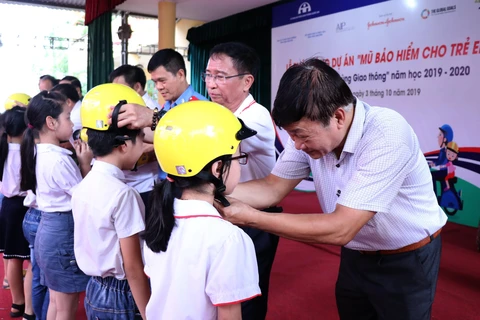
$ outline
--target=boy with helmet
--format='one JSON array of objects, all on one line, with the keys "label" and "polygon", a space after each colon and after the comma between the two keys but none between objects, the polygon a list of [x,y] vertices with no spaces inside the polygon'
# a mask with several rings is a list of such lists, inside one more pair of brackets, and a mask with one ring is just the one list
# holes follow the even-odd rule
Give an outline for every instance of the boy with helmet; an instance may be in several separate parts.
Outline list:
[{"label": "boy with helmet", "polygon": [[152,203],[152,212],[147,218],[145,234],[145,271],[150,278],[152,287],[152,296],[145,311],[148,319],[241,319],[241,302],[260,295],[256,257],[252,241],[241,229],[222,219],[213,205],[216,200],[225,205],[229,204],[224,194],[230,194],[240,179],[240,166],[247,163],[248,155],[240,150],[239,142],[256,134],[227,109],[215,103],[206,101],[192,101],[179,105],[165,114],[157,126],[154,136],[154,147],[158,161],[167,178],[154,188]]},{"label": "boy with helmet", "polygon": [[[100,318],[135,319],[135,304],[145,320],[145,308],[150,295],[148,280],[143,272],[143,263],[139,235],[144,229],[144,207],[141,197],[135,189],[125,184],[123,170],[132,169],[142,153],[143,131],[117,127],[116,114],[123,103],[143,104],[142,98],[131,88],[118,84],[104,84],[91,89],[84,97],[81,109],[81,116],[83,128],[82,139],[86,139],[96,159],[90,172],[72,193],[72,208],[75,221],[74,246],[77,263],[84,273],[91,276],[86,289],[85,308],[89,319]],[[111,125],[108,125],[107,116],[112,105],[116,105]]]}]

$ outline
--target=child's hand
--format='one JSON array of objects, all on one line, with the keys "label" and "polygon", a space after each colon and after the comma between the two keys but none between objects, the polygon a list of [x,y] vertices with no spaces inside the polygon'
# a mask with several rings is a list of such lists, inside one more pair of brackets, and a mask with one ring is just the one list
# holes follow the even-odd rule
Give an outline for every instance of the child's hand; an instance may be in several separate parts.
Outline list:
[{"label": "child's hand", "polygon": [[79,139],[74,141],[74,147],[77,157],[78,161],[80,165],[90,165],[92,161],[93,157],[93,153],[87,143]]}]

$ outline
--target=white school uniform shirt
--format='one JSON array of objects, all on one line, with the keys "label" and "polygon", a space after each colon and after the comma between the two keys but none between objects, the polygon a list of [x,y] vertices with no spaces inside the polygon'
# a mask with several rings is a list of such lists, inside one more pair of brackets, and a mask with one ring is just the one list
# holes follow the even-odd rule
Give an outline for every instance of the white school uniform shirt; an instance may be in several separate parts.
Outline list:
[{"label": "white school uniform shirt", "polygon": [[144,213],[145,209],[141,198],[137,191],[125,184],[122,170],[111,164],[97,160],[90,171],[83,180],[74,188],[72,196],[72,209],[74,221],[74,247],[76,259],[79,267],[86,275],[104,277],[114,277],[121,281],[126,278],[120,246],[120,239],[129,237],[145,230]]},{"label": "white school uniform shirt", "polygon": [[29,191],[28,189],[27,194],[23,202],[23,205],[26,207],[35,208],[33,209],[38,209],[38,206],[36,200],[36,196],[30,189]]},{"label": "white school uniform shirt", "polygon": [[254,298],[260,294],[258,271],[255,250],[251,239],[240,229],[222,218],[212,205],[204,201],[175,199],[174,203],[175,221],[175,226],[171,235],[166,252],[154,253],[145,245],[144,251],[145,257],[145,273],[150,277],[152,293],[146,309],[147,319],[197,319],[202,320],[217,319],[217,306],[237,303]]},{"label": "white school uniform shirt", "polygon": [[[134,188],[140,193],[147,192],[153,190],[156,177],[158,173],[158,163],[155,161],[139,166],[136,171],[126,170],[123,171],[125,176],[125,181],[129,186]],[[149,96],[147,91],[142,97],[146,105],[151,109],[157,108],[160,109],[159,104]]]},{"label": "white school uniform shirt", "polygon": [[82,180],[81,172],[71,156],[72,152],[64,148],[52,144],[40,143],[36,145],[36,177],[37,181],[36,194],[36,199],[39,210],[45,212],[63,212],[71,210],[71,200],[72,188]]},{"label": "white school uniform shirt", "polygon": [[241,175],[240,182],[263,178],[270,174],[275,165],[276,160],[275,145],[275,130],[271,116],[268,110],[260,104],[256,103],[252,95],[250,93],[234,113],[234,115],[243,120],[248,127],[257,131],[256,135],[242,141],[240,145],[241,151],[248,153],[248,160],[246,165],[241,166]]},{"label": "white school uniform shirt", "polygon": [[80,112],[82,101],[80,100],[78,101],[77,101],[72,109],[70,116],[70,118],[74,125],[73,130],[73,132],[78,131],[76,130],[82,129],[82,125]]},{"label": "white school uniform shirt", "polygon": [[16,143],[8,143],[8,155],[6,160],[4,164],[3,175],[2,181],[0,181],[0,192],[6,197],[10,198],[16,196],[26,196],[28,192],[20,190],[21,175],[20,171],[21,165],[20,144]]},{"label": "white school uniform shirt", "polygon": [[447,217],[439,206],[432,187],[431,173],[414,131],[401,115],[390,109],[370,106],[357,99],[353,121],[341,155],[339,159],[332,152],[317,160],[312,159],[305,152],[295,149],[293,141],[289,140],[272,173],[277,176],[286,179],[307,178],[311,169],[317,195],[323,212],[330,213],[334,211],[337,204],[356,209],[376,212],[373,218],[368,221],[345,247],[355,250],[394,250],[419,241],[434,233],[446,224]]}]

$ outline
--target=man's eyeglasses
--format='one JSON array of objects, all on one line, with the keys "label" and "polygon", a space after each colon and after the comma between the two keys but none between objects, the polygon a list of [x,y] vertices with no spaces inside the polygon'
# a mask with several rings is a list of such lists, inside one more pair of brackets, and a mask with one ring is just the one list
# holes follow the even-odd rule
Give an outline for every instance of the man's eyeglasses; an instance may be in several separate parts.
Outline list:
[{"label": "man's eyeglasses", "polygon": [[232,78],[248,75],[250,73],[243,73],[235,75],[229,76],[219,75],[215,75],[208,73],[203,72],[202,75],[202,80],[206,82],[214,81],[214,82],[218,84],[219,83],[223,84],[226,83],[226,80]]},{"label": "man's eyeglasses", "polygon": [[246,165],[248,161],[248,154],[244,152],[240,152],[240,154],[239,156],[231,157],[231,160],[238,160],[240,165]]}]

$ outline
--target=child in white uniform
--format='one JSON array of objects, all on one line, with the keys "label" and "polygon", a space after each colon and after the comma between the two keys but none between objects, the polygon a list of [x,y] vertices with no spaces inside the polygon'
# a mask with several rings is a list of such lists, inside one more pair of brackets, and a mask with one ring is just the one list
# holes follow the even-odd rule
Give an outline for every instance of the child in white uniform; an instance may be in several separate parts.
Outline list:
[{"label": "child in white uniform", "polygon": [[[34,316],[30,303],[30,299],[25,299],[23,277],[22,273],[24,260],[29,260],[30,256],[29,252],[28,243],[23,235],[22,228],[22,222],[28,207],[23,207],[23,201],[27,193],[21,189],[20,182],[20,144],[26,127],[24,119],[25,111],[24,107],[16,106],[4,113],[5,128],[0,141],[0,193],[4,194],[3,204],[0,211],[0,252],[4,253],[3,259],[8,260],[7,271],[8,279],[13,303],[10,314],[11,317],[19,317],[23,316],[28,319]],[[28,279],[31,279],[31,268],[29,271]],[[27,285],[27,295],[31,287]],[[25,285],[29,284],[27,279]],[[28,305],[24,305],[27,301]]]},{"label": "child in white uniform", "polygon": [[227,205],[227,201],[223,194],[230,194],[240,179],[240,164],[246,164],[248,154],[240,152],[239,144],[241,140],[253,136],[256,132],[246,127],[228,109],[209,101],[193,101],[182,104],[171,110],[160,120],[154,136],[154,148],[161,168],[168,174],[167,179],[154,189],[151,214],[147,219],[145,234],[145,271],[151,280],[152,294],[146,309],[147,319],[241,319],[241,302],[260,295],[256,257],[252,241],[241,229],[224,220],[213,206],[215,200]]},{"label": "child in white uniform", "polygon": [[[92,155],[85,143],[80,142],[74,145],[80,166],[80,170],[71,157],[72,152],[60,147],[60,143],[68,141],[72,134],[73,124],[70,119],[70,110],[66,104],[65,97],[59,93],[42,91],[30,101],[26,114],[28,125],[22,144],[22,186],[27,190],[35,190],[37,204],[42,216],[35,239],[35,258],[44,275],[44,284],[49,288],[50,300],[47,317],[51,319],[58,318],[74,318],[77,309],[79,293],[85,290],[89,278],[77,266],[73,248],[73,219],[71,209],[71,198],[72,188],[80,182],[82,178],[90,169]],[[40,142],[35,145],[35,138]]]},{"label": "child in white uniform", "polygon": [[145,228],[144,217],[144,205],[139,193],[125,183],[125,176],[122,170],[131,170],[143,152],[143,131],[139,130],[118,129],[115,125],[97,127],[98,122],[106,122],[111,107],[123,100],[133,104],[142,98],[131,88],[118,84],[103,84],[92,89],[85,95],[81,109],[82,128],[87,128],[88,143],[96,159],[90,172],[75,189],[72,196],[72,207],[75,224],[74,248],[79,267],[88,275],[92,276],[87,285],[85,300],[85,307],[88,319],[101,319],[134,320],[136,312],[135,301],[143,318],[145,319],[145,308],[150,295],[150,288],[144,269],[139,234]]}]

